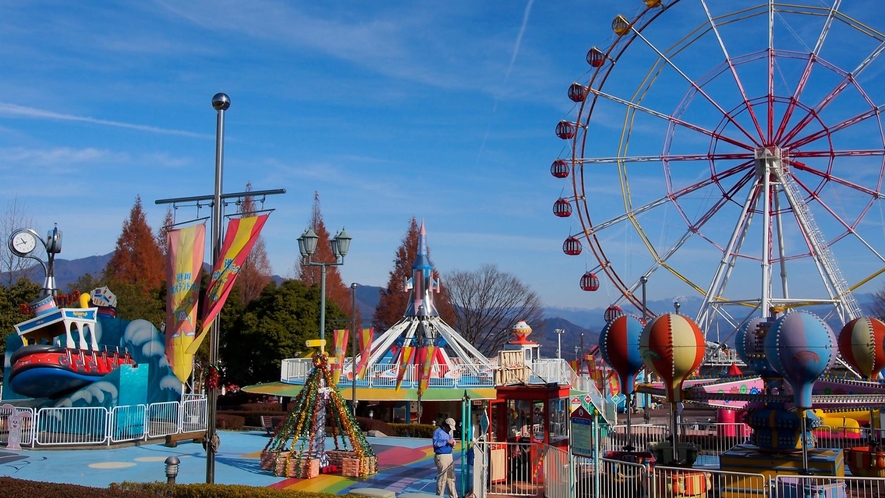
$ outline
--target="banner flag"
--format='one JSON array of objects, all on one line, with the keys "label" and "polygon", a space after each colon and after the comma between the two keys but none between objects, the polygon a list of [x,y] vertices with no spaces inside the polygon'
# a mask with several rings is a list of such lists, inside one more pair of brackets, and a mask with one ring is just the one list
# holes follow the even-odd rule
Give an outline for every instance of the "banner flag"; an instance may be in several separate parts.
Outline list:
[{"label": "banner flag", "polygon": [[434,356],[435,346],[431,345],[425,347],[419,348],[417,363],[419,370],[418,396],[422,396],[428,386],[431,374]]},{"label": "banner flag", "polygon": [[413,359],[416,347],[412,346],[404,346],[401,349],[400,360],[395,389],[399,390],[404,379],[406,373],[412,364]]},{"label": "banner flag", "polygon": [[231,219],[228,224],[218,261],[215,262],[203,305],[203,317],[200,332],[186,351],[191,354],[196,352],[215,318],[221,310],[232,288],[241,267],[247,258],[267,219],[269,214]]},{"label": "banner flag", "polygon": [[205,223],[184,228],[168,230],[166,234],[167,260],[167,287],[165,334],[165,354],[174,374],[182,383],[186,383],[192,372],[193,366],[193,354],[188,354],[187,350],[195,338],[200,276],[205,245]]},{"label": "banner flag", "polygon": [[349,329],[337,329],[333,331],[333,344],[332,355],[335,359],[335,362],[330,365],[330,372],[332,377],[332,381],[336,386],[340,379],[346,354],[347,343],[349,336]]},{"label": "banner flag", "polygon": [[357,367],[357,378],[360,379],[364,378],[365,371],[368,364],[374,332],[374,328],[362,328],[359,333],[359,341],[360,345],[359,360]]}]

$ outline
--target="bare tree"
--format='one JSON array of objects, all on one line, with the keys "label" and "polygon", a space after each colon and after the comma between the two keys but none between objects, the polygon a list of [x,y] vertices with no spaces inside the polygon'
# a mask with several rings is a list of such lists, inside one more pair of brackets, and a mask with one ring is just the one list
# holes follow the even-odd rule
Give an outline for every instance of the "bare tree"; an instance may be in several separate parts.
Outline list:
[{"label": "bare tree", "polygon": [[873,301],[870,307],[870,315],[885,321],[885,285],[882,287],[873,294]]},{"label": "bare tree", "polygon": [[443,291],[448,294],[456,316],[455,327],[462,335],[466,339],[486,355],[492,355],[506,343],[510,336],[512,326],[519,320],[524,320],[535,328],[542,324],[542,304],[538,295],[510,273],[502,272],[493,264],[485,264],[475,271],[455,271],[448,273],[443,281]]},{"label": "bare tree", "polygon": [[33,262],[16,256],[9,250],[7,242],[13,231],[20,228],[30,228],[33,223],[32,218],[27,215],[26,206],[17,196],[7,203],[5,212],[0,218],[0,234],[2,238],[0,246],[0,271],[3,275],[3,280],[0,285],[10,288]]}]

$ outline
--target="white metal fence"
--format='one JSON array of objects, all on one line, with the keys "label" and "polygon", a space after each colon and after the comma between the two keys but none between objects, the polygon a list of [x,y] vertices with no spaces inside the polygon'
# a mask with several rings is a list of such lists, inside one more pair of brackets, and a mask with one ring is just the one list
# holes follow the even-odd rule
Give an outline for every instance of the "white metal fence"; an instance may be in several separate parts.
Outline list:
[{"label": "white metal fence", "polygon": [[[120,406],[109,409],[101,407],[87,407],[83,408],[61,407],[42,408],[36,411],[30,408],[15,408],[20,418],[20,443],[22,447],[65,445],[100,445],[149,439],[184,432],[204,431],[207,427],[207,401],[205,397],[191,397],[182,402],[169,402]],[[11,424],[9,419],[13,414],[11,410],[0,408],[0,443],[9,444]]]}]

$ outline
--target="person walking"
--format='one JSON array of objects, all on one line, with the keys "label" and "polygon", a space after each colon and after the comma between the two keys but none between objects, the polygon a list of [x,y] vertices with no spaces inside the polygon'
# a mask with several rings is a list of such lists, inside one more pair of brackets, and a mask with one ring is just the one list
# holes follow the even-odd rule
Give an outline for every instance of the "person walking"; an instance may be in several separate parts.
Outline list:
[{"label": "person walking", "polygon": [[458,498],[456,489],[455,476],[452,452],[455,443],[453,435],[456,426],[456,422],[451,418],[447,418],[444,422],[437,427],[433,434],[433,439],[434,461],[438,470],[437,485],[437,495],[444,498],[444,491],[447,484],[451,498]]}]

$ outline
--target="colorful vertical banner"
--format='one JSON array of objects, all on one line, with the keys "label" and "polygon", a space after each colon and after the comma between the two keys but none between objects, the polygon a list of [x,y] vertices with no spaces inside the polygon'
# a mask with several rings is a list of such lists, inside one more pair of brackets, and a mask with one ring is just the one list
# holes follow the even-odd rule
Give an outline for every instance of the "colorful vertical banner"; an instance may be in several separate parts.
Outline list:
[{"label": "colorful vertical banner", "polygon": [[333,343],[332,354],[336,361],[330,365],[330,371],[333,383],[337,385],[340,379],[344,362],[346,355],[347,342],[349,337],[349,330],[347,329],[333,330]]},{"label": "colorful vertical banner", "polygon": [[419,397],[423,395],[427,388],[430,380],[434,356],[435,346],[431,345],[425,347],[419,348],[418,353],[417,364],[419,367],[419,376],[418,389],[417,393]]},{"label": "colorful vertical banner", "polygon": [[404,346],[401,349],[399,365],[396,381],[395,389],[399,390],[404,379],[405,375],[412,363],[416,348],[413,346]]},{"label": "colorful vertical banner", "polygon": [[359,361],[356,374],[358,379],[360,379],[364,377],[371,350],[374,332],[374,328],[365,328],[360,330],[359,335],[359,344],[360,348],[359,353]]},{"label": "colorful vertical banner", "polygon": [[241,267],[247,258],[267,219],[268,213],[263,215],[231,219],[228,224],[218,261],[214,261],[213,270],[206,294],[203,307],[203,316],[201,330],[187,350],[191,355],[196,352],[215,318],[221,310],[235,282]]},{"label": "colorful vertical banner", "polygon": [[205,223],[184,228],[168,230],[166,235],[167,255],[167,292],[165,334],[165,354],[174,374],[182,383],[186,383],[192,372],[193,364],[193,354],[186,352],[194,340],[196,332],[197,307],[199,299],[199,284],[205,245]]}]

